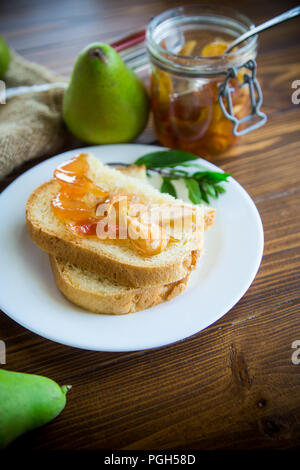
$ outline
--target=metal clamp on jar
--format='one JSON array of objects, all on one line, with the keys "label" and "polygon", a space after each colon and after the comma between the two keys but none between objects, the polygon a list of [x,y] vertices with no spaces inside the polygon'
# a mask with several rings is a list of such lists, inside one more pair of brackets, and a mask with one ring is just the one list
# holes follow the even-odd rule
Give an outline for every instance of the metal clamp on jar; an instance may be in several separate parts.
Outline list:
[{"label": "metal clamp on jar", "polygon": [[167,11],[156,17],[150,22],[147,32],[147,47],[152,67],[151,84],[151,97],[156,133],[162,144],[168,147],[182,149],[206,157],[221,153],[234,143],[238,136],[242,135],[264,124],[268,118],[259,110],[262,103],[262,94],[256,75],[257,36],[250,37],[241,47],[237,47],[230,53],[224,54],[226,48],[235,38],[255,27],[248,18],[231,9],[197,6],[182,7]]}]

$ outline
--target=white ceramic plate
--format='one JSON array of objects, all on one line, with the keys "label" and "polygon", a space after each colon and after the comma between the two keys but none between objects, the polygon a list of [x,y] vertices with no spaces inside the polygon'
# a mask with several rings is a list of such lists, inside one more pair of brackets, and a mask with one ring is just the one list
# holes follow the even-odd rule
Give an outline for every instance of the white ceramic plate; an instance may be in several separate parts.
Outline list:
[{"label": "white ceramic plate", "polygon": [[[87,312],[65,299],[56,286],[49,263],[47,254],[38,249],[31,240],[27,232],[25,221],[25,204],[29,195],[39,185],[50,178],[56,165],[78,152],[71,151],[49,159],[27,171],[12,183],[0,196],[0,212],[1,216],[0,237],[0,307],[7,315],[26,328],[46,338],[67,345],[91,350],[108,351],[128,351],[159,347],[183,339],[200,331],[212,324],[232,308],[248,289],[254,278],[261,262],[263,247],[263,229],[259,214],[252,200],[243,188],[232,177],[226,187],[226,193],[213,203],[217,210],[215,225],[205,234],[205,248],[197,269],[191,276],[187,290],[181,295],[170,301],[138,313],[119,316],[96,315]],[[142,155],[160,148],[151,146],[131,144],[106,146],[97,146],[82,150],[91,152],[105,163],[116,161],[130,163]],[[215,166],[203,160],[199,162],[209,169],[217,170]]]}]

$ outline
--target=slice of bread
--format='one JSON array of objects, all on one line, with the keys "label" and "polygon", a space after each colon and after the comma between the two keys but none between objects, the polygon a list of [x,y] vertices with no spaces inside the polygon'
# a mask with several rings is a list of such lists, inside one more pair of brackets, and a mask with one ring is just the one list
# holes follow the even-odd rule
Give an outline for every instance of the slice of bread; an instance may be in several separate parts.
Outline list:
[{"label": "slice of bread", "polygon": [[[203,236],[195,240],[184,240],[171,244],[160,254],[149,257],[141,255],[133,248],[128,240],[121,243],[115,240],[103,241],[98,239],[84,238],[79,237],[70,232],[62,221],[55,216],[51,208],[51,201],[60,189],[59,183],[55,179],[43,184],[32,193],[27,202],[26,209],[26,219],[30,234],[32,238],[40,248],[52,255],[86,270],[99,274],[122,285],[132,287],[139,287],[160,286],[173,283],[185,278],[195,266],[197,258],[202,248]],[[90,169],[88,176],[105,190],[109,192],[122,191],[127,194],[132,193],[146,199],[152,203],[165,204],[186,204],[167,194],[163,194],[140,179],[123,174],[102,164],[98,159],[89,155],[88,160]],[[206,210],[205,223],[210,224],[214,217],[214,210],[210,208]]]},{"label": "slice of bread", "polygon": [[90,272],[53,256],[49,255],[51,265],[57,285],[66,298],[77,305],[94,313],[101,314],[111,314],[116,315],[132,313],[149,308],[163,302],[171,299],[185,290],[188,280],[189,274],[183,279],[167,285],[155,286],[144,288],[133,288],[120,285],[96,273]]},{"label": "slice of bread", "polygon": [[[96,273],[90,272],[50,255],[49,256],[50,262],[57,285],[64,296],[72,302],[81,307],[97,314],[106,314],[117,315],[133,313],[156,305],[160,303],[171,299],[182,292],[186,288],[189,276],[179,281],[167,285],[157,286],[146,288],[133,288],[122,286]],[[147,180],[145,167],[141,166],[131,165],[132,166],[117,169],[123,173],[142,180],[147,184]]]}]

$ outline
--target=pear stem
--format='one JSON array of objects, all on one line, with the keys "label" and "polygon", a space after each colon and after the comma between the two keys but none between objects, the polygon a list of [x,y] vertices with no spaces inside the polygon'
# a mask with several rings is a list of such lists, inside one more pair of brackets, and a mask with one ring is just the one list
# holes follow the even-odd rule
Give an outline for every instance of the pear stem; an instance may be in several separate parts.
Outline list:
[{"label": "pear stem", "polygon": [[64,385],[62,386],[61,387],[62,392],[66,394],[70,389],[71,391],[72,385]]},{"label": "pear stem", "polygon": [[88,55],[92,58],[96,58],[100,59],[105,65],[107,62],[107,56],[100,47],[96,47],[98,48],[91,49],[89,50]]}]

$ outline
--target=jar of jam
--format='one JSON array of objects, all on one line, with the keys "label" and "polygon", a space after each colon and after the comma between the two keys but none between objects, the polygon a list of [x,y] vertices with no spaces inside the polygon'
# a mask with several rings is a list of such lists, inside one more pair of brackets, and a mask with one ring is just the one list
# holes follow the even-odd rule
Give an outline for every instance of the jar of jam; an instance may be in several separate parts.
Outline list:
[{"label": "jar of jam", "polygon": [[261,125],[266,121],[266,117],[259,109],[262,100],[261,91],[255,75],[256,71],[255,59],[257,50],[257,36],[251,37],[240,46],[229,53],[224,54],[226,47],[236,38],[254,26],[248,18],[229,8],[217,8],[202,6],[188,6],[169,10],[155,17],[150,23],[147,30],[147,46],[152,69],[150,90],[155,129],[159,140],[164,146],[188,151],[206,158],[222,153],[234,143],[238,136]]}]

